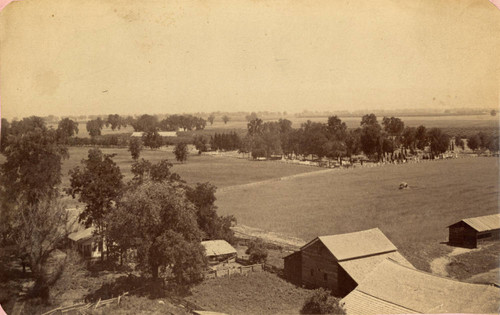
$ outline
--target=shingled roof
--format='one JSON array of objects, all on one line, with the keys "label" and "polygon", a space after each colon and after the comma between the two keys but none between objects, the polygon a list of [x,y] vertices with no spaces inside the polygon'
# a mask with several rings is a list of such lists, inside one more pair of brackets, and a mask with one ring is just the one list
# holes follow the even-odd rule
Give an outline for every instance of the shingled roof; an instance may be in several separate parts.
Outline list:
[{"label": "shingled roof", "polygon": [[206,256],[215,256],[231,254],[236,254],[237,252],[227,241],[223,240],[210,240],[208,241],[203,241],[202,240],[201,245],[205,247],[206,252]]},{"label": "shingled roof", "polygon": [[373,229],[350,233],[324,236],[320,236],[303,246],[301,249],[305,248],[319,239],[328,249],[337,260],[340,261],[352,259],[384,253],[394,252],[398,249],[395,246],[377,227]]},{"label": "shingled roof", "polygon": [[493,215],[488,215],[484,216],[469,218],[464,219],[456,223],[449,226],[449,227],[461,222],[465,223],[474,229],[478,232],[482,232],[491,230],[500,229],[500,214],[491,214]]},{"label": "shingled roof", "polygon": [[452,279],[437,276],[403,266],[390,259],[386,259],[382,262],[350,293],[342,301],[347,314],[387,314],[410,313],[497,313],[500,301],[500,290],[492,286],[460,282]]}]

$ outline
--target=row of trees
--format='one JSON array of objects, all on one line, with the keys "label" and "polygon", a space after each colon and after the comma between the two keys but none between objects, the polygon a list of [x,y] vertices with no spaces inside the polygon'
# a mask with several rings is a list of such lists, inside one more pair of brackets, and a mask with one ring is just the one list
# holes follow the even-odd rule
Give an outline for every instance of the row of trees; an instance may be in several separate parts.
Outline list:
[{"label": "row of trees", "polygon": [[235,132],[231,132],[229,133],[216,133],[211,137],[210,141],[211,149],[214,150],[225,150],[223,151],[238,150],[241,146],[241,140],[237,133]]},{"label": "row of trees", "polygon": [[[475,151],[479,149],[485,150],[489,150],[493,152],[499,152],[499,136],[494,137],[483,132],[480,132],[467,138],[467,145],[471,150]],[[456,143],[454,144],[463,146],[463,141],[461,138],[462,142]]]},{"label": "row of trees", "polygon": [[[179,285],[188,285],[200,280],[206,263],[203,249],[200,245],[200,240],[220,238],[233,242],[234,238],[230,227],[235,221],[232,216],[222,217],[217,214],[215,203],[215,187],[207,182],[190,187],[176,174],[171,171],[172,164],[166,160],[154,163],[141,159],[134,162],[132,166],[133,179],[126,182],[112,154],[105,154],[93,147],[81,164],[70,171],[70,187],[63,191],[85,205],[79,219],[83,225],[96,227],[96,235],[102,244],[107,243],[109,259],[120,257],[128,250],[135,250],[139,269],[155,277],[162,276]],[[35,294],[47,299],[49,295],[49,288],[57,279],[57,273],[49,272],[48,262],[53,252],[64,244],[70,231],[67,212],[61,200],[61,161],[69,157],[67,149],[57,130],[47,128],[44,122],[37,117],[30,117],[9,126],[8,136],[2,143],[3,154],[7,160],[0,167],[0,199],[1,205],[0,240],[2,248],[9,248],[29,266],[35,279]]]},{"label": "row of trees", "polygon": [[251,152],[253,157],[268,157],[281,154],[290,155],[294,154],[305,156],[312,155],[318,158],[326,157],[332,159],[356,155],[362,152],[369,157],[379,159],[388,154],[392,154],[399,149],[413,153],[418,149],[423,151],[427,146],[434,155],[446,152],[450,145],[450,137],[438,128],[427,129],[423,126],[416,127],[406,127],[401,119],[394,117],[384,117],[381,124],[373,113],[362,117],[359,128],[353,129],[348,129],[345,123],[336,116],[329,117],[326,123],[308,121],[304,123],[297,129],[292,129],[292,123],[286,119],[280,119],[276,122],[264,122],[258,118],[252,119],[247,126],[248,131],[240,150],[244,152]]}]

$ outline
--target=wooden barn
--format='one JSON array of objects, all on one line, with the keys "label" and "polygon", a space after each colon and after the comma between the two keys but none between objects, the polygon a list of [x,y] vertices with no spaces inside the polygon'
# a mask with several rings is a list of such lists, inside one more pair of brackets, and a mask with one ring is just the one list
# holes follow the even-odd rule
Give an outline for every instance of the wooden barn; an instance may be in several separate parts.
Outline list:
[{"label": "wooden barn", "polygon": [[377,228],[363,231],[351,233],[318,237],[301,247],[299,251],[284,257],[284,274],[291,282],[312,288],[321,287],[331,290],[334,295],[344,296],[350,292],[379,264],[386,258],[390,258],[410,268],[414,268],[397,250],[390,240]]},{"label": "wooden barn", "polygon": [[484,216],[464,219],[449,226],[449,245],[470,248],[476,248],[477,245],[487,241],[500,239],[500,214],[493,214]]}]

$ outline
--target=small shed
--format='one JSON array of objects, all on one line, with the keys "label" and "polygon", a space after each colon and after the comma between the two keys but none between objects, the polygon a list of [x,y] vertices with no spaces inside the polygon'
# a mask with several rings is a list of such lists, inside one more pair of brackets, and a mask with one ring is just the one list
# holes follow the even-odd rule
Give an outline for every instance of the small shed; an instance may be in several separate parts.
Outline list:
[{"label": "small shed", "polygon": [[455,313],[489,314],[498,313],[498,306],[500,302],[500,289],[490,285],[466,283],[438,276],[401,265],[390,259],[385,259],[350,293],[341,301],[347,314],[408,314],[415,313],[432,314]]},{"label": "small shed", "polygon": [[[94,227],[90,227],[70,234],[67,236],[76,250],[81,253],[84,258],[91,259],[100,258],[102,254],[104,244],[102,244],[96,240],[94,235],[95,229]],[[105,252],[105,246],[104,249]]]},{"label": "small shed", "polygon": [[208,259],[210,264],[217,264],[223,262],[234,262],[237,256],[237,252],[235,248],[230,245],[227,241],[223,240],[211,240],[207,241],[202,241],[201,244],[205,249],[206,255]]},{"label": "small shed", "polygon": [[284,257],[284,274],[291,282],[298,283],[310,288],[321,287],[331,290],[334,295],[344,296],[350,292],[379,264],[386,258],[391,258],[410,268],[414,268],[397,250],[396,246],[376,227],[374,229],[350,233],[317,237],[305,245],[301,247],[299,251]]},{"label": "small shed", "polygon": [[464,219],[449,226],[449,245],[454,246],[470,248],[476,248],[477,245],[487,241],[500,239],[500,214],[489,215]]}]

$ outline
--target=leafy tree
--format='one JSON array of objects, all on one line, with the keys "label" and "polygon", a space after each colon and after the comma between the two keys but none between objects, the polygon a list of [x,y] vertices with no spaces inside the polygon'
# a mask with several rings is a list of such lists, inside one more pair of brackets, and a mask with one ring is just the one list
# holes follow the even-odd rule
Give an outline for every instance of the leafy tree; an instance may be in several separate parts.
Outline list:
[{"label": "leafy tree", "polygon": [[105,123],[107,127],[111,125],[111,128],[113,131],[117,129],[120,130],[122,126],[123,127],[126,127],[127,125],[127,121],[117,114],[109,114]]},{"label": "leafy tree", "polygon": [[261,134],[263,131],[263,122],[261,119],[257,118],[250,120],[247,125],[248,135],[252,136],[254,135]]},{"label": "leafy tree", "polygon": [[467,139],[467,145],[470,149],[474,151],[478,149],[480,147],[481,141],[480,137],[477,134],[472,136]]},{"label": "leafy tree", "polygon": [[384,117],[382,123],[383,127],[384,125],[384,129],[390,136],[394,136],[396,137],[400,136],[404,129],[405,128],[404,123],[400,118],[393,117],[387,118],[389,117]]},{"label": "leafy tree", "polygon": [[300,153],[304,155],[315,155],[319,158],[325,157],[328,153],[328,149],[327,145],[328,139],[328,134],[327,130],[326,125],[318,122],[307,121],[306,123],[302,124],[301,128],[302,130],[299,147],[300,147]]},{"label": "leafy tree", "polygon": [[377,121],[377,117],[373,114],[372,114],[362,116],[361,127],[361,132],[360,139],[361,147],[363,151],[366,155],[372,155],[377,153],[380,160],[381,157],[383,140],[381,127]]},{"label": "leafy tree", "polygon": [[98,118],[93,120],[89,120],[86,125],[87,132],[88,132],[91,137],[93,137],[101,135],[101,131],[104,126],[105,123],[104,122],[99,116]]},{"label": "leafy tree", "polygon": [[198,151],[199,153],[208,151],[207,150],[207,140],[201,135],[197,136],[194,137],[193,143]]},{"label": "leafy tree", "polygon": [[37,202],[40,196],[46,195],[50,199],[58,194],[57,187],[61,182],[61,160],[69,157],[67,147],[57,142],[57,138],[56,131],[52,129],[47,129],[44,122],[38,117],[26,118],[19,122],[13,122],[7,142],[3,153],[7,160],[1,166],[0,171],[2,178],[1,182],[4,187],[6,199],[14,201],[22,196],[28,203],[33,204]]},{"label": "leafy tree", "polygon": [[236,223],[236,219],[232,216],[218,216],[217,211],[217,206],[215,205],[216,197],[215,198],[216,187],[207,182],[208,183],[198,183],[195,188],[186,187],[186,196],[194,205],[196,209],[196,214],[198,226],[204,233],[204,239],[223,239],[234,244],[235,242],[234,232],[231,230],[231,226]]},{"label": "leafy tree", "polygon": [[450,137],[446,134],[441,131],[441,129],[437,128],[433,128],[428,131],[427,136],[429,140],[431,152],[434,154],[438,154],[443,153],[447,151],[450,145]]},{"label": "leafy tree", "polygon": [[362,129],[358,128],[353,130],[349,130],[347,134],[345,142],[346,148],[346,154],[349,158],[350,156],[359,154],[361,151],[361,130]]},{"label": "leafy tree", "polygon": [[416,128],[412,127],[405,127],[405,128],[402,133],[401,138],[402,136],[402,143],[405,149],[410,149],[412,152],[415,151],[416,145]]},{"label": "leafy tree", "polygon": [[463,140],[465,137],[461,135],[457,135],[456,137],[455,135],[455,146],[460,147],[463,151],[465,148],[465,144]]},{"label": "leafy tree", "polygon": [[158,132],[159,131],[154,130],[150,130],[143,133],[142,140],[145,146],[149,147],[151,150],[160,148],[163,143],[162,138]]},{"label": "leafy tree", "polygon": [[489,149],[490,146],[492,141],[492,137],[490,135],[483,132],[479,132],[478,135],[478,136],[480,139],[480,148],[484,150]]},{"label": "leafy tree", "polygon": [[245,253],[249,255],[249,261],[251,264],[255,264],[262,263],[266,262],[268,255],[268,251],[264,243],[261,239],[254,239],[256,240],[251,240]]},{"label": "leafy tree", "polygon": [[422,125],[420,125],[416,130],[415,139],[416,143],[416,147],[421,150],[424,150],[425,148],[428,144],[429,143],[427,135],[427,129]]},{"label": "leafy tree", "polygon": [[188,153],[188,149],[187,144],[183,142],[180,142],[175,145],[174,151],[173,153],[175,154],[176,160],[182,163],[186,161],[187,159]]},{"label": "leafy tree", "polygon": [[498,152],[499,150],[499,145],[500,145],[499,141],[499,137],[497,136],[492,138],[489,146],[489,150],[492,152]]},{"label": "leafy tree", "polygon": [[140,138],[133,137],[130,139],[128,151],[130,152],[133,159],[136,160],[139,158],[141,150],[142,150],[143,146],[142,141]]},{"label": "leafy tree", "polygon": [[136,119],[132,124],[133,127],[136,132],[152,132],[158,129],[158,118],[155,116],[145,114]]},{"label": "leafy tree", "polygon": [[[88,158],[81,161],[82,167],[78,166],[69,171],[71,187],[66,189],[66,193],[74,198],[78,197],[78,201],[86,204],[84,211],[79,215],[79,220],[87,226],[95,225],[96,229],[97,235],[102,236],[105,229],[105,223],[104,219],[108,213],[112,210],[115,203],[119,200],[123,188],[122,175],[120,169],[112,159],[116,154],[103,154],[98,148],[93,148],[88,151]],[[100,241],[102,243],[102,237]]]},{"label": "leafy tree", "polygon": [[345,311],[339,303],[339,300],[331,296],[330,292],[322,288],[320,288],[315,290],[305,302],[301,310],[301,314],[345,314]]},{"label": "leafy tree", "polygon": [[490,115],[492,116],[496,116],[497,112],[497,111],[493,109],[493,110],[490,111]]},{"label": "leafy tree", "polygon": [[69,138],[77,134],[78,134],[78,123],[68,118],[65,118],[60,121],[58,125],[57,132],[58,138],[65,142],[67,141],[67,138]]},{"label": "leafy tree", "polygon": [[3,152],[7,144],[7,137],[10,131],[10,124],[7,119],[3,118],[1,120],[0,140],[0,152]]},{"label": "leafy tree", "polygon": [[222,119],[224,123],[224,124],[228,124],[226,123],[231,119],[226,115],[225,114],[222,118]]},{"label": "leafy tree", "polygon": [[160,270],[163,277],[170,279],[180,285],[189,285],[201,281],[203,277],[203,270],[206,265],[206,259],[203,248],[200,243],[202,233],[198,227],[196,220],[195,208],[187,198],[184,189],[178,184],[164,181],[162,182],[146,182],[130,191],[122,198],[115,211],[109,214],[107,221],[108,225],[107,236],[120,246],[136,249],[139,266],[143,271],[151,274],[154,278],[158,278]]},{"label": "leafy tree", "polygon": [[212,126],[215,119],[215,116],[212,114],[210,114],[207,119],[210,123]]}]

